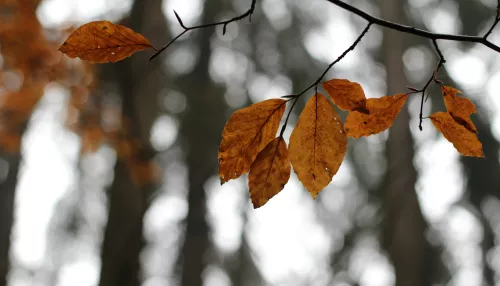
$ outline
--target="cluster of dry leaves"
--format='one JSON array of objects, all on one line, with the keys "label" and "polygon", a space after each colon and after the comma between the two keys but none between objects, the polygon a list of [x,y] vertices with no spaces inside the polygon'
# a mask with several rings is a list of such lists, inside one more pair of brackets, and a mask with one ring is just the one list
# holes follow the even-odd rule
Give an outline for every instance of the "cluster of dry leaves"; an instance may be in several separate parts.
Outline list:
[{"label": "cluster of dry leaves", "polygon": [[[355,138],[380,133],[390,127],[408,99],[409,93],[367,99],[361,86],[357,83],[344,79],[332,79],[321,84],[330,99],[320,93],[313,95],[306,104],[290,137],[288,147],[281,133],[276,137],[288,100],[282,99],[269,99],[236,111],[230,118],[224,128],[218,156],[219,164],[219,176],[222,184],[249,172],[249,188],[252,201],[255,208],[262,206],[270,199],[281,191],[289,179],[292,166],[299,179],[314,198],[324,188],[328,185],[340,167],[347,150],[347,137]],[[141,35],[127,28],[104,21],[87,23],[75,31],[59,49],[71,57],[76,57],[95,62],[115,62],[123,59],[138,51],[151,47],[151,43]],[[435,126],[456,148],[460,153],[467,156],[484,157],[481,144],[476,135],[477,130],[470,118],[471,114],[476,112],[475,106],[467,99],[456,95],[461,92],[449,86],[441,86],[443,97],[448,112],[438,112],[429,116]],[[334,105],[348,113],[344,124],[341,120]]]}]

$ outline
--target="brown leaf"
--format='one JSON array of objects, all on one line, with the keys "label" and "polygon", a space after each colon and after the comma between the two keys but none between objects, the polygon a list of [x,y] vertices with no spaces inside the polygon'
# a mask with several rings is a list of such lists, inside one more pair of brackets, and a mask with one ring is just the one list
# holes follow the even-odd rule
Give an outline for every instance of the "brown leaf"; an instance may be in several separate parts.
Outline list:
[{"label": "brown leaf", "polygon": [[353,111],[349,112],[344,125],[346,133],[348,137],[357,138],[379,133],[389,128],[393,123],[395,118],[399,113],[408,98],[408,94],[399,94],[391,96],[386,96],[379,98],[371,98],[367,100],[367,105],[368,114],[362,113],[358,111]]},{"label": "brown leaf", "polygon": [[435,127],[441,132],[446,139],[452,143],[459,153],[466,156],[479,157],[484,157],[482,149],[482,144],[478,139],[476,134],[454,120],[451,115],[447,112],[438,112],[431,115],[430,118]]},{"label": "brown leaf", "polygon": [[367,113],[366,106],[366,97],[362,88],[358,83],[354,82],[344,79],[332,79],[321,84],[333,101],[340,109],[348,111],[352,111],[356,110],[363,113]]},{"label": "brown leaf", "polygon": [[122,60],[132,55],[134,53],[152,47],[151,43],[143,36],[126,27],[120,25],[116,25],[108,21],[95,21],[83,25],[76,29],[61,46],[59,50],[72,58],[76,57],[98,63],[115,62]]},{"label": "brown leaf", "polygon": [[218,158],[219,164],[219,176],[222,183],[226,182],[231,179],[237,178],[250,170],[250,167],[257,155],[276,135],[281,118],[285,110],[286,105],[286,101],[282,99],[269,99],[239,110],[232,115],[226,124],[223,131],[221,144],[219,148]]},{"label": "brown leaf", "polygon": [[472,102],[466,98],[461,97],[456,94],[458,93],[462,93],[461,91],[449,86],[442,86],[441,88],[444,100],[445,105],[447,110],[450,114],[459,124],[463,125],[472,132],[477,133],[477,129],[470,118],[470,115],[476,112],[476,108]]},{"label": "brown leaf", "polygon": [[333,177],[337,172],[344,158],[347,147],[347,140],[340,117],[333,106],[323,94],[318,93],[309,99],[300,115],[297,124],[290,137],[289,149],[291,162],[295,172],[300,180],[311,194],[314,199],[322,189],[329,184]]},{"label": "brown leaf", "polygon": [[254,208],[258,208],[264,205],[267,201],[280,192],[288,181],[290,176],[290,160],[289,155],[285,141],[280,137],[278,137],[267,144],[267,145],[257,156],[250,169],[249,176],[249,188],[250,194]]}]

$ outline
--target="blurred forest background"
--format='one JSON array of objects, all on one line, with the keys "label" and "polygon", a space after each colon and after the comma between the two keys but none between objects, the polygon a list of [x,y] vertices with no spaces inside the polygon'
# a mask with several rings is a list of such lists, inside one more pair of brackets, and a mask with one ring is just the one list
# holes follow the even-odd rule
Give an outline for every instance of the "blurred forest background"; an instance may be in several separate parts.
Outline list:
[{"label": "blurred forest background", "polygon": [[[151,52],[141,52],[117,64],[94,65],[64,56],[56,50],[75,27],[93,20],[109,20],[129,27],[144,35],[159,48],[181,31],[172,11],[177,10],[186,25],[213,22],[243,13],[249,8],[250,0],[0,0],[0,285],[196,286],[320,285],[407,286],[446,285],[500,285],[500,165],[498,156],[500,133],[500,55],[479,45],[438,41],[448,62],[438,75],[447,84],[461,88],[480,110],[474,119],[487,159],[462,158],[426,119],[423,132],[418,131],[419,98],[412,98],[389,132],[349,142],[349,152],[337,176],[314,201],[293,176],[283,191],[260,209],[252,210],[245,177],[220,186],[217,176],[217,152],[224,123],[235,110],[251,103],[300,91],[316,79],[328,65],[349,46],[365,26],[364,21],[323,0],[259,0],[251,23],[246,20],[228,25],[226,35],[222,35],[222,27],[197,30],[184,36],[154,61],[147,62]],[[373,27],[353,52],[333,68],[326,78],[344,78],[362,83],[369,98],[403,92],[407,86],[422,87],[438,60],[429,40]],[[436,32],[481,35],[489,28],[496,14],[496,0],[388,0],[370,1],[352,0],[347,2],[375,16]],[[433,88],[423,115],[443,109],[439,90]],[[491,41],[500,43],[500,30],[492,33]],[[298,116],[291,117],[287,138]]]}]

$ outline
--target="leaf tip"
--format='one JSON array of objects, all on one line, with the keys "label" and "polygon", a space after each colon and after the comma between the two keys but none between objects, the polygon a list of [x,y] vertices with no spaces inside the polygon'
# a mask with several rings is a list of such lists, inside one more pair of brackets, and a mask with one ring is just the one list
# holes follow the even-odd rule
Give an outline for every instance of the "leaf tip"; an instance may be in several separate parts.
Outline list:
[{"label": "leaf tip", "polygon": [[268,201],[260,198],[252,198],[252,205],[254,209],[257,209],[263,206],[263,205]]}]

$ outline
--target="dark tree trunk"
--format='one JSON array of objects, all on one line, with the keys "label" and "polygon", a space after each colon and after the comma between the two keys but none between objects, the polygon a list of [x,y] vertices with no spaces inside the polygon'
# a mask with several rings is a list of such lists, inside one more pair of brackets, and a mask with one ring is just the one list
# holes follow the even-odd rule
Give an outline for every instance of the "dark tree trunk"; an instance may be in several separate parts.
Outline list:
[{"label": "dark tree trunk", "polygon": [[6,162],[5,166],[6,170],[2,170],[6,175],[5,179],[0,186],[0,286],[6,286],[10,264],[10,258],[9,253],[11,242],[11,231],[13,223],[14,204],[15,194],[18,178],[18,174],[20,162],[20,155],[7,155],[2,157]]},{"label": "dark tree trunk", "polygon": [[[415,185],[418,174],[413,164],[414,158],[414,144],[409,124],[409,114],[407,108],[403,108],[390,129],[387,144],[387,154],[388,166],[384,184],[385,222],[383,245],[387,251],[395,270],[395,286],[430,286],[435,278],[435,254],[432,247],[425,237],[428,227],[421,210],[415,189]],[[405,78],[402,57],[405,47],[405,35],[384,28],[383,50],[387,71],[388,94],[400,93],[406,91],[407,79]],[[382,18],[395,22],[404,23],[405,19],[404,2],[393,0],[380,2]]]},{"label": "dark tree trunk", "polygon": [[141,250],[144,243],[142,234],[143,226],[143,216],[145,209],[145,197],[143,191],[139,188],[130,180],[129,169],[120,159],[115,166],[115,178],[110,190],[109,198],[110,204],[108,222],[106,228],[102,250],[102,267],[99,286],[137,286],[141,284],[139,278],[140,265],[139,256]]},{"label": "dark tree trunk", "polygon": [[[134,180],[133,168],[130,163],[147,163],[154,159],[155,153],[149,142],[151,128],[159,113],[157,101],[157,94],[164,86],[166,81],[165,74],[161,67],[162,57],[148,63],[148,55],[143,53],[116,64],[109,65],[104,68],[102,77],[117,84],[122,100],[122,110],[125,126],[124,140],[141,142],[132,156],[124,157],[118,153],[117,162],[114,169],[114,180],[109,192],[109,214],[101,252],[102,266],[99,286],[137,286],[142,283],[140,261],[140,253],[144,245],[143,230],[143,219],[148,206],[148,198],[154,190],[154,181],[143,185]],[[162,0],[135,0],[129,18],[125,20],[125,25],[142,34],[153,42],[167,42],[169,35],[165,19],[161,11]]]},{"label": "dark tree trunk", "polygon": [[[209,228],[206,221],[206,192],[204,185],[209,178],[214,175],[217,167],[217,152],[225,119],[224,89],[216,86],[209,77],[209,62],[211,54],[210,43],[213,33],[213,29],[203,29],[198,31],[198,35],[195,39],[195,44],[200,50],[199,59],[193,71],[179,80],[180,87],[188,100],[188,108],[182,122],[181,133],[186,144],[186,162],[188,169],[188,181],[189,187],[188,200],[189,208],[186,220],[186,227],[184,243],[182,247],[179,263],[182,269],[181,286],[195,286],[202,285],[202,275],[203,271],[210,260],[208,256],[210,247],[209,236]],[[217,13],[222,5],[221,1],[205,1],[203,13],[200,22],[209,23],[216,21]]]},{"label": "dark tree trunk", "polygon": [[483,228],[483,240],[481,244],[483,255],[482,259],[483,263],[483,283],[486,285],[495,285],[495,272],[489,264],[487,258],[488,253],[494,248],[495,238],[491,223],[482,210],[482,205],[487,198],[492,197],[500,198],[500,165],[498,159],[499,144],[494,137],[490,129],[490,125],[485,122],[480,118],[476,116],[474,122],[478,130],[478,136],[483,145],[483,151],[485,155],[485,159],[480,159],[468,157],[461,157],[461,159],[467,179],[467,186],[470,203],[477,209],[477,214]]}]

